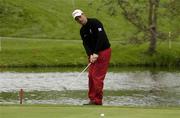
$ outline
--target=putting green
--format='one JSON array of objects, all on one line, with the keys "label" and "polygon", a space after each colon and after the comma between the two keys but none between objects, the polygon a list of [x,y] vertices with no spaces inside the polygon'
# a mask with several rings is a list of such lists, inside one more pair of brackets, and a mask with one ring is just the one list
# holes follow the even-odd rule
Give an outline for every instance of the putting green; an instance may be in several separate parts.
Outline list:
[{"label": "putting green", "polygon": [[[45,105],[21,105],[23,106],[15,105],[1,105],[0,108],[0,118],[104,118],[102,117],[107,118],[179,118],[180,114],[180,108],[137,108],[133,107],[133,108],[123,107],[119,107],[99,106],[65,106]],[[104,116],[100,116],[103,112]]]}]

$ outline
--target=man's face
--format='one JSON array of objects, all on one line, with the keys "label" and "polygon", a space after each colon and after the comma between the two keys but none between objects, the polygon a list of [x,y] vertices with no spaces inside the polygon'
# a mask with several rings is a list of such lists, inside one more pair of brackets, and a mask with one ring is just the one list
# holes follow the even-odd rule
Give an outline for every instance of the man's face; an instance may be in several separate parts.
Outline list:
[{"label": "man's face", "polygon": [[75,19],[79,24],[84,25],[87,23],[87,19],[85,15],[80,15],[82,16],[77,16]]}]

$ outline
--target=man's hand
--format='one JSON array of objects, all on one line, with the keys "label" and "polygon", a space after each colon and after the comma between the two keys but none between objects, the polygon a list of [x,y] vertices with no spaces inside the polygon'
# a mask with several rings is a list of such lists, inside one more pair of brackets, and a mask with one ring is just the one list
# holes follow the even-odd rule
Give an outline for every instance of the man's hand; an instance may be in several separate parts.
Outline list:
[{"label": "man's hand", "polygon": [[98,56],[98,55],[94,53],[93,55],[90,55],[90,62],[93,63],[97,60]]}]

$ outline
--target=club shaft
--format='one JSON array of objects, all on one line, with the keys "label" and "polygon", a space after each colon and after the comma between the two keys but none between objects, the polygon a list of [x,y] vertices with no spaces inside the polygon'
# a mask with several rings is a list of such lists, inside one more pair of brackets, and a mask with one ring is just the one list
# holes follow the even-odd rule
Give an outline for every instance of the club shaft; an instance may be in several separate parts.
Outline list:
[{"label": "club shaft", "polygon": [[78,76],[78,79],[82,74],[83,73],[84,73],[89,66],[92,64],[90,62],[86,67]]}]

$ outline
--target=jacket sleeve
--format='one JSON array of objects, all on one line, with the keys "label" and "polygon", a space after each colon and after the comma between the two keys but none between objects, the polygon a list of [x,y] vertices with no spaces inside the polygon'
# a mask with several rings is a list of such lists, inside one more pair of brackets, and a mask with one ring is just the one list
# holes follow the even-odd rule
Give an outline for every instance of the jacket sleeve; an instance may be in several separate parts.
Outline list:
[{"label": "jacket sleeve", "polygon": [[86,51],[86,53],[89,57],[92,53],[85,41],[83,41],[83,45]]},{"label": "jacket sleeve", "polygon": [[94,23],[94,25],[95,31],[97,35],[97,39],[95,40],[97,40],[95,48],[94,53],[98,54],[99,50],[102,49],[103,44],[106,37],[106,34],[104,30],[103,26],[101,22],[98,21]]},{"label": "jacket sleeve", "polygon": [[86,40],[83,36],[83,34],[81,30],[80,32],[81,38],[83,41],[83,45],[85,49],[87,55],[89,56],[93,53],[92,52],[88,46]]}]

